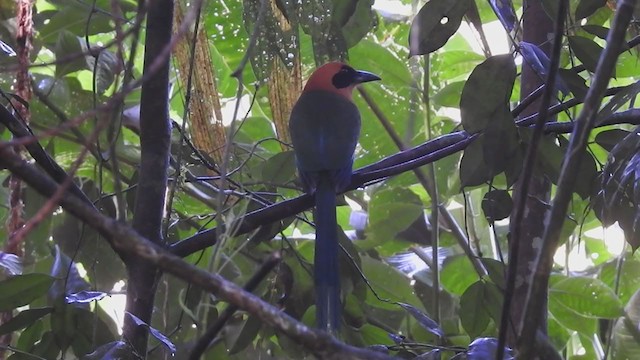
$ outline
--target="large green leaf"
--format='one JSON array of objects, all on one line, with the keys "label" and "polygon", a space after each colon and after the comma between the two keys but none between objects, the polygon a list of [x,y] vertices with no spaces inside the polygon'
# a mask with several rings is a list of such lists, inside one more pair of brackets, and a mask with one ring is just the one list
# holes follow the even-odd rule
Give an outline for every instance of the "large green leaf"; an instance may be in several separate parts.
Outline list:
[{"label": "large green leaf", "polygon": [[8,311],[28,304],[34,300],[46,294],[55,279],[45,274],[31,273],[32,274],[19,275],[13,276],[5,280],[0,282],[0,311]]},{"label": "large green leaf", "polygon": [[44,307],[42,308],[28,309],[20,312],[20,313],[1,325],[0,326],[0,335],[2,335],[18,330],[28,327],[32,325],[41,318],[49,314],[53,311],[53,307]]},{"label": "large green leaf", "polygon": [[591,72],[595,72],[600,55],[603,50],[603,48],[599,45],[593,41],[584,37],[578,36],[569,36],[568,39],[571,49],[575,55],[583,64],[587,70]]},{"label": "large green leaf", "polygon": [[599,277],[603,282],[613,289],[617,282],[618,290],[618,296],[623,304],[628,303],[632,295],[640,289],[640,277],[636,275],[640,273],[640,261],[635,258],[626,258],[618,275],[618,261],[616,260],[608,262],[601,267]]},{"label": "large green leaf", "polygon": [[612,359],[621,360],[640,358],[640,332],[638,327],[640,323],[640,291],[636,291],[631,298],[625,309],[626,316],[618,319],[613,329],[612,344]]},{"label": "large green leaf", "polygon": [[[418,196],[410,190],[396,187],[376,191],[373,195],[369,205],[369,226],[367,230],[367,244],[370,240],[373,244],[379,244],[385,241],[389,241],[395,238],[398,233],[408,228],[417,218],[423,214],[423,208],[422,203]],[[359,246],[366,246],[362,244]]]},{"label": "large green leaf", "polygon": [[470,286],[474,283],[479,280],[479,277],[470,261],[463,255],[455,255],[457,256],[450,257],[445,260],[440,276],[441,276],[441,285],[448,291],[453,294],[461,296],[466,290]]},{"label": "large green leaf", "polygon": [[556,301],[560,304],[585,317],[616,318],[622,314],[623,307],[621,302],[612,289],[600,280],[587,277],[576,277],[578,276],[564,279],[552,285],[549,291],[549,296],[550,300]]},{"label": "large green leaf", "polygon": [[466,289],[460,299],[460,319],[463,326],[471,338],[475,338],[482,334],[488,325],[490,320],[489,315],[484,306],[485,298],[485,289],[483,281],[479,280]]},{"label": "large green leaf", "polygon": [[366,303],[377,308],[392,310],[399,310],[399,306],[392,302],[398,302],[407,303],[417,307],[421,307],[420,302],[413,290],[410,284],[411,280],[404,274],[395,269],[389,265],[367,256],[362,256],[362,270],[376,293],[382,300],[390,300],[391,302],[382,301],[377,298],[369,288],[367,294]]}]

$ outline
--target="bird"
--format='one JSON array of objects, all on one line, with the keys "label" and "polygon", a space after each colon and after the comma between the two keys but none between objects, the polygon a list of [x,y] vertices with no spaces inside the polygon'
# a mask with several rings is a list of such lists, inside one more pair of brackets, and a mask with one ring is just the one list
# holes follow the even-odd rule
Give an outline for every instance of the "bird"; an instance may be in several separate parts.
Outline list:
[{"label": "bird", "polygon": [[332,334],[339,334],[341,317],[340,284],[338,261],[339,250],[336,213],[336,195],[350,185],[355,150],[359,139],[361,124],[361,115],[352,98],[352,93],[356,85],[382,79],[371,72],[356,70],[343,62],[329,62],[316,69],[309,78],[299,98],[292,108],[289,123],[289,130],[294,151],[297,169],[305,191],[314,196],[315,202],[314,220],[316,232],[314,260],[314,282],[316,302],[316,327]]}]

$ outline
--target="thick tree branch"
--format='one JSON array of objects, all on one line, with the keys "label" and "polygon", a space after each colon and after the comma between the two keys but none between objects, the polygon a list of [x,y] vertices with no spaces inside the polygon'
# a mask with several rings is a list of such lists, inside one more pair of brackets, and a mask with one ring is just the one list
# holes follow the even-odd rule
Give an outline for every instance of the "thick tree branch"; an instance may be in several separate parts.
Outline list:
[{"label": "thick tree branch", "polygon": [[600,105],[608,84],[613,73],[636,2],[635,0],[620,0],[612,24],[611,29],[608,34],[605,48],[599,60],[592,84],[586,96],[584,106],[577,119],[572,134],[560,174],[556,194],[548,218],[544,233],[542,246],[536,260],[536,264],[528,294],[523,326],[520,334],[518,348],[523,359],[533,358],[534,336],[540,322],[541,311],[545,299],[537,295],[545,293],[553,261],[553,255],[559,242],[561,229],[565,219],[568,205],[571,200],[584,150],[587,144],[590,131],[594,127]]},{"label": "thick tree branch", "polygon": [[[510,221],[510,247],[506,286],[502,308],[500,323],[498,345],[496,353],[496,359],[503,359],[504,351],[509,330],[517,333],[518,329],[513,328],[511,316],[512,312],[511,306],[516,288],[516,279],[519,274],[518,260],[520,254],[519,245],[528,239],[525,234],[526,224],[524,223],[525,213],[527,206],[527,197],[533,195],[529,192],[535,189],[533,178],[536,166],[539,146],[544,134],[544,126],[548,119],[549,108],[554,92],[554,86],[548,86],[556,83],[556,78],[558,74],[564,29],[564,20],[568,5],[568,0],[558,0],[557,15],[555,21],[552,51],[545,81],[545,91],[539,104],[539,108],[533,133],[525,156],[523,168],[518,179],[516,197]],[[515,324],[521,324],[520,319],[515,319]]]},{"label": "thick tree branch", "polygon": [[[69,176],[65,171],[44,149],[39,142],[32,142],[25,145],[25,147],[29,153],[34,159],[57,183],[61,184],[67,180]],[[0,106],[0,123],[7,127],[14,137],[18,138],[29,137],[34,135],[25,124],[10,113],[4,106]],[[73,194],[77,196],[88,204],[93,206],[91,202],[84,193],[72,180],[69,185],[69,189]]]},{"label": "thick tree branch", "polygon": [[[60,203],[68,212],[95,229],[104,236],[117,253],[122,254],[127,258],[136,258],[214,294],[224,300],[258,317],[264,322],[285,334],[298,343],[304,346],[317,356],[326,359],[391,359],[392,357],[382,353],[354,347],[341,343],[326,333],[309,328],[278,309],[216,274],[212,274],[187,263],[177,256],[170,253],[162,247],[143,237],[127,225],[101,214],[77,197],[68,192],[66,196],[61,198]],[[0,147],[0,166],[8,169],[41,194],[50,197],[55,193],[59,185],[36,168],[13,154],[5,147]]]},{"label": "thick tree branch", "polygon": [[[161,61],[154,76],[142,85],[140,108],[140,134],[141,158],[133,217],[133,227],[140,235],[156,244],[161,244],[164,240],[162,232],[162,224],[168,176],[169,159],[171,140],[171,122],[169,116],[169,55],[162,57],[166,46],[172,40],[173,0],[158,0],[148,2],[147,29],[145,41],[144,68],[145,74],[154,62]],[[159,275],[155,266],[140,259],[136,254],[132,257],[125,255],[124,260],[128,274],[126,311],[150,325],[156,290],[157,280]],[[140,326],[130,317],[125,317],[123,336],[133,347],[138,354],[146,355],[148,333],[146,328]]]},{"label": "thick tree branch", "polygon": [[[350,185],[345,191],[352,190],[387,177],[393,176],[437,160],[461,150],[474,140],[476,136],[470,136],[463,131],[442,136],[418,146],[391,156],[378,162],[355,171]],[[311,196],[306,194],[299,197],[281,202],[249,213],[239,219],[237,223],[232,224],[228,227],[236,230],[235,235],[245,234],[260,226],[282,220],[312,207],[314,202]],[[206,230],[171,246],[171,251],[180,256],[186,256],[216,243],[218,231],[225,228],[225,224],[221,227]]]}]

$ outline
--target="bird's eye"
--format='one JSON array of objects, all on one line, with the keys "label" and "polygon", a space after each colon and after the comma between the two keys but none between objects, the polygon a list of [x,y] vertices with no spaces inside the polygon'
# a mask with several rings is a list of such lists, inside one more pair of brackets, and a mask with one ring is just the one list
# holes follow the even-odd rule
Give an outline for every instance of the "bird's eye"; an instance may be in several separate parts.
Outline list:
[{"label": "bird's eye", "polygon": [[338,89],[345,88],[354,84],[354,82],[356,71],[352,68],[348,66],[344,66],[333,76],[332,81],[333,85]]}]

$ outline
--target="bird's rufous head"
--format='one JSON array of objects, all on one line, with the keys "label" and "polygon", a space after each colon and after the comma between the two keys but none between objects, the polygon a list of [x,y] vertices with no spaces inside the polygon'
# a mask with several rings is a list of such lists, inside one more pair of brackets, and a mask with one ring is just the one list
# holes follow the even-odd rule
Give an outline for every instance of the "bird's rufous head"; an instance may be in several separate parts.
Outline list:
[{"label": "bird's rufous head", "polygon": [[346,64],[339,62],[330,62],[316,69],[309,79],[303,91],[305,92],[318,90],[323,91],[329,91],[341,95],[350,100],[352,99],[352,92],[356,85],[366,82],[381,80],[379,76],[369,72],[356,70]]}]

